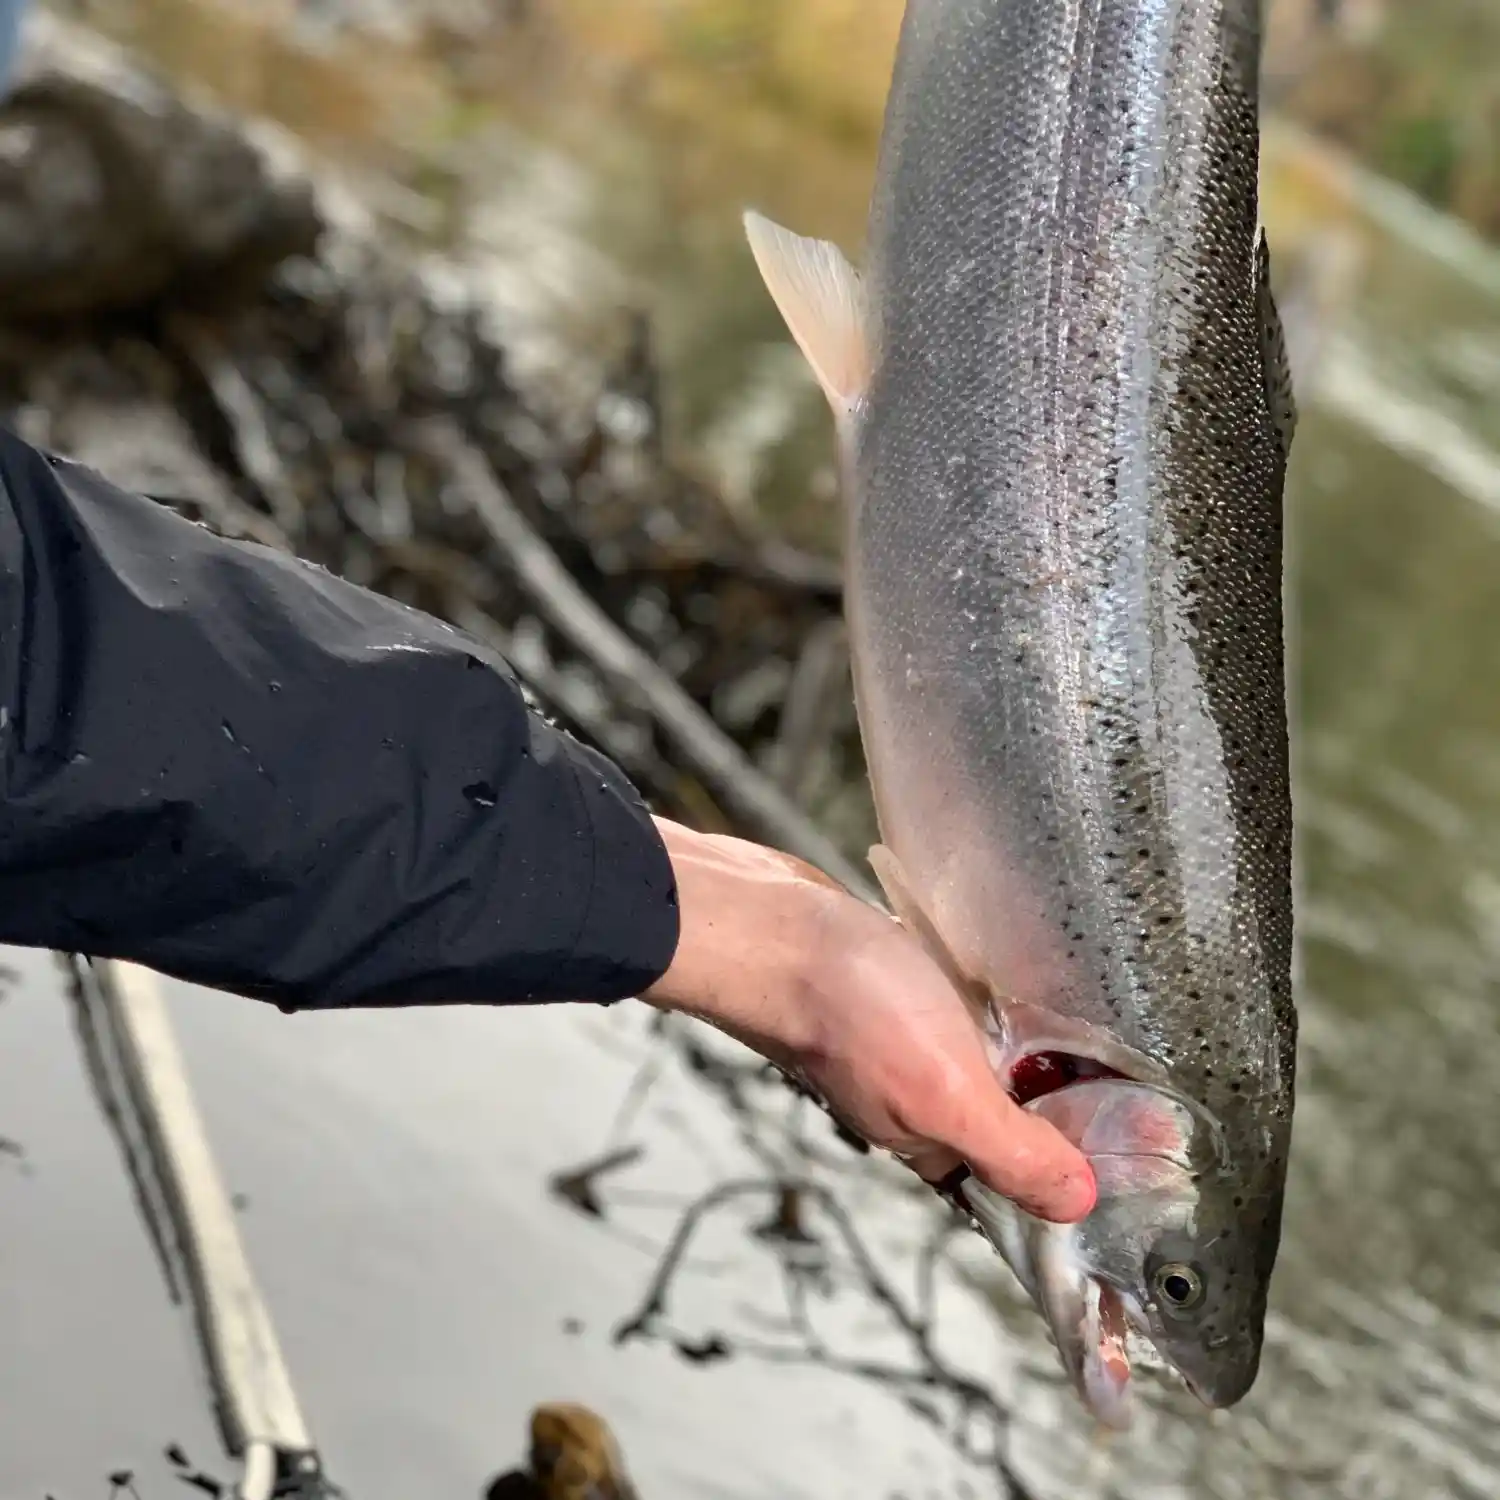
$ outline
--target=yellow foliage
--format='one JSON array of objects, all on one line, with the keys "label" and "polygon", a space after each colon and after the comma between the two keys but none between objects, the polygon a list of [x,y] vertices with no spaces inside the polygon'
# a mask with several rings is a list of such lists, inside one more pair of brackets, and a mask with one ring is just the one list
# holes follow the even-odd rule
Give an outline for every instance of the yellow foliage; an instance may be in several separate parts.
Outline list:
[{"label": "yellow foliage", "polygon": [[823,130],[833,129],[855,137],[873,137],[878,131],[904,0],[553,0],[558,21],[580,48],[662,73],[694,74]]}]

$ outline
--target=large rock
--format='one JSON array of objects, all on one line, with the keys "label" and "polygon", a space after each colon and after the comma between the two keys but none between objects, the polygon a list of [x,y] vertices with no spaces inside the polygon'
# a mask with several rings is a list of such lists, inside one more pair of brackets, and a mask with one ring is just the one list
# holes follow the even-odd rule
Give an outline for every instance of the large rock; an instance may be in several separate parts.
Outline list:
[{"label": "large rock", "polygon": [[179,300],[229,301],[259,287],[275,264],[313,249],[324,226],[315,191],[294,154],[267,131],[184,98],[121,51],[90,34],[41,14],[33,16],[15,89],[0,111],[0,316],[14,318],[88,313],[148,303],[169,293]]}]

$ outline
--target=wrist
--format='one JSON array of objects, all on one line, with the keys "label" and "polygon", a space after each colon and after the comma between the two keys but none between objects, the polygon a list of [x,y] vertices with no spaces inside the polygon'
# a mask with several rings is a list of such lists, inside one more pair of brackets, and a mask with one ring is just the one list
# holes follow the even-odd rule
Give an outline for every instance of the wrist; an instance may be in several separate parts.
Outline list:
[{"label": "wrist", "polygon": [[700,833],[663,819],[656,819],[676,876],[680,921],[678,946],[667,972],[639,998],[662,1010],[694,1015],[738,1036],[773,1040],[789,1053],[804,1053],[816,1045],[815,1017],[809,1001],[826,914],[838,901],[850,899],[824,875],[790,856],[736,838]]}]

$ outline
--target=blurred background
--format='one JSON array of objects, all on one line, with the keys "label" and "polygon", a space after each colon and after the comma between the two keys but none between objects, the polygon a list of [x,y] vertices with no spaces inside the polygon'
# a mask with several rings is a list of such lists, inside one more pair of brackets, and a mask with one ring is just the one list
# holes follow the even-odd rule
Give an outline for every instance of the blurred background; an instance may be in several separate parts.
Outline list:
[{"label": "blurred background", "polygon": [[[523,1449],[526,1412],[545,1398],[587,1400],[614,1425],[644,1498],[985,1495],[1488,1500],[1500,1492],[1500,45],[1500,0],[1273,0],[1267,61],[1263,205],[1303,412],[1288,491],[1303,1036],[1295,1168],[1263,1377],[1244,1407],[1211,1418],[1162,1388],[1131,1435],[1100,1445],[1061,1382],[1040,1326],[993,1257],[743,1060],[688,1033],[656,1034],[641,1016],[278,1017],[221,996],[173,994],[191,1065],[329,1466],[353,1496],[475,1495]],[[744,205],[858,251],[901,0],[57,0],[29,20],[22,88],[0,122],[0,398],[17,427],[230,532],[282,543],[496,640],[549,711],[620,760],[664,812],[842,859],[857,874],[872,834],[838,619],[836,494],[827,413],[756,277],[738,227]],[[214,1446],[121,1175],[78,1070],[63,1008],[32,969],[0,1020],[0,1311],[0,1494],[95,1496],[123,1469],[149,1500],[184,1477],[165,1445]],[[533,575],[404,423],[440,418],[596,608],[592,615]],[[682,1215],[705,1205],[702,1235],[676,1274],[672,1321],[616,1343]],[[620,634],[658,670],[634,685],[607,658]]]}]

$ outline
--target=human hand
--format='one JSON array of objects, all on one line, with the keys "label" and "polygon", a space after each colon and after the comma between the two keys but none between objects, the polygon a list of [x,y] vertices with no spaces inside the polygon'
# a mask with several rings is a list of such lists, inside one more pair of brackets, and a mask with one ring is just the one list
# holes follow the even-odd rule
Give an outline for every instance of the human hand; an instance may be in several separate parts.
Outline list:
[{"label": "human hand", "polygon": [[1084,1217],[1093,1206],[1096,1185],[1084,1156],[1051,1125],[1019,1108],[995,1077],[977,1023],[936,962],[893,918],[859,901],[800,860],[738,839],[707,835],[658,818],[677,877],[682,933],[671,968],[642,999],[660,1008],[695,1015],[740,1040],[809,1085],[844,1123],[872,1145],[891,1151],[932,1183],[965,1162],[981,1182],[1039,1217],[1067,1223]]}]

